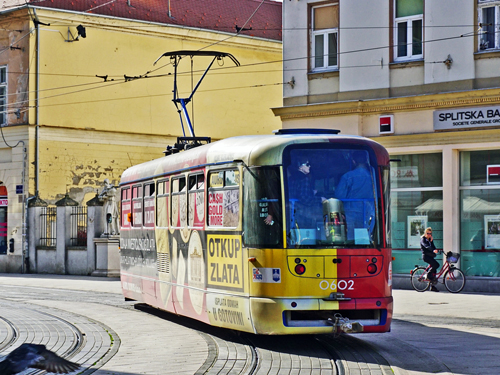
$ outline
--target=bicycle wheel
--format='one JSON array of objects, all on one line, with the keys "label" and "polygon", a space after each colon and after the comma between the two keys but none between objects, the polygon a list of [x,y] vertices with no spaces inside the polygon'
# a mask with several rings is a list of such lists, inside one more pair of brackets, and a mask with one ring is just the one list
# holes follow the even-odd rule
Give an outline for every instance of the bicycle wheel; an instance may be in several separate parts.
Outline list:
[{"label": "bicycle wheel", "polygon": [[411,275],[411,283],[413,288],[418,292],[423,292],[430,288],[430,284],[429,282],[425,280],[425,268],[423,267],[419,267],[415,269],[414,270]]},{"label": "bicycle wheel", "polygon": [[458,293],[463,290],[466,280],[464,273],[460,269],[456,268],[452,268],[444,274],[444,284],[447,290],[452,293]]}]

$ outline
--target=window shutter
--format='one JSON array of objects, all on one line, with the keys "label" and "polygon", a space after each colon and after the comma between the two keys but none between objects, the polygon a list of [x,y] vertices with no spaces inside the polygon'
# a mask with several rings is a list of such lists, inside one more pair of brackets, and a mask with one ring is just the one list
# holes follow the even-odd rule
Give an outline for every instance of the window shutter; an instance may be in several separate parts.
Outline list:
[{"label": "window shutter", "polygon": [[314,8],[314,30],[319,30],[337,28],[338,26],[338,6],[337,5],[333,6],[326,6]]}]

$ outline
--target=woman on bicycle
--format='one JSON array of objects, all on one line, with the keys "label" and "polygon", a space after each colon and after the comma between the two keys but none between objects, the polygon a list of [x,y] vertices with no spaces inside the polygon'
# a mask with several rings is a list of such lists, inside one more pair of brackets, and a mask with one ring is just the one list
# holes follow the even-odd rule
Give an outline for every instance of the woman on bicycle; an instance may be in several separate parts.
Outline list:
[{"label": "woman on bicycle", "polygon": [[[437,282],[436,277],[436,273],[440,265],[434,258],[435,258],[438,251],[433,243],[432,228],[428,226],[425,231],[421,238],[420,242],[422,254],[422,259],[431,266],[431,270],[428,272],[427,277],[430,280],[432,284],[435,284]],[[432,285],[430,290],[436,292],[440,291],[433,285]]]}]

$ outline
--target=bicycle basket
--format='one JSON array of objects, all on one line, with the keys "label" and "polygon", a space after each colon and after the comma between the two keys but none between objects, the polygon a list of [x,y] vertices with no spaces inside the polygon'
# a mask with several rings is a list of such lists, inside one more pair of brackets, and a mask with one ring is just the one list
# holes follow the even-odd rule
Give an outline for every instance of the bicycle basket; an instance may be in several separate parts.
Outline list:
[{"label": "bicycle basket", "polygon": [[451,252],[448,252],[447,255],[447,261],[451,263],[455,263],[458,262],[459,258],[460,258],[460,254]]}]

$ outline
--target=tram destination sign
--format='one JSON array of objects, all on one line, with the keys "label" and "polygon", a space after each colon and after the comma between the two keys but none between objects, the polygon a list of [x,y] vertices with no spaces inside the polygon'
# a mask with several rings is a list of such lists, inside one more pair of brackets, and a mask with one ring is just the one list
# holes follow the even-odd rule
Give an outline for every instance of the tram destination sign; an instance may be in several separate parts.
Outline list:
[{"label": "tram destination sign", "polygon": [[491,127],[495,126],[500,127],[500,106],[494,106],[490,107],[466,108],[448,110],[433,111],[433,120],[434,130],[446,130],[465,129],[483,127]]}]

